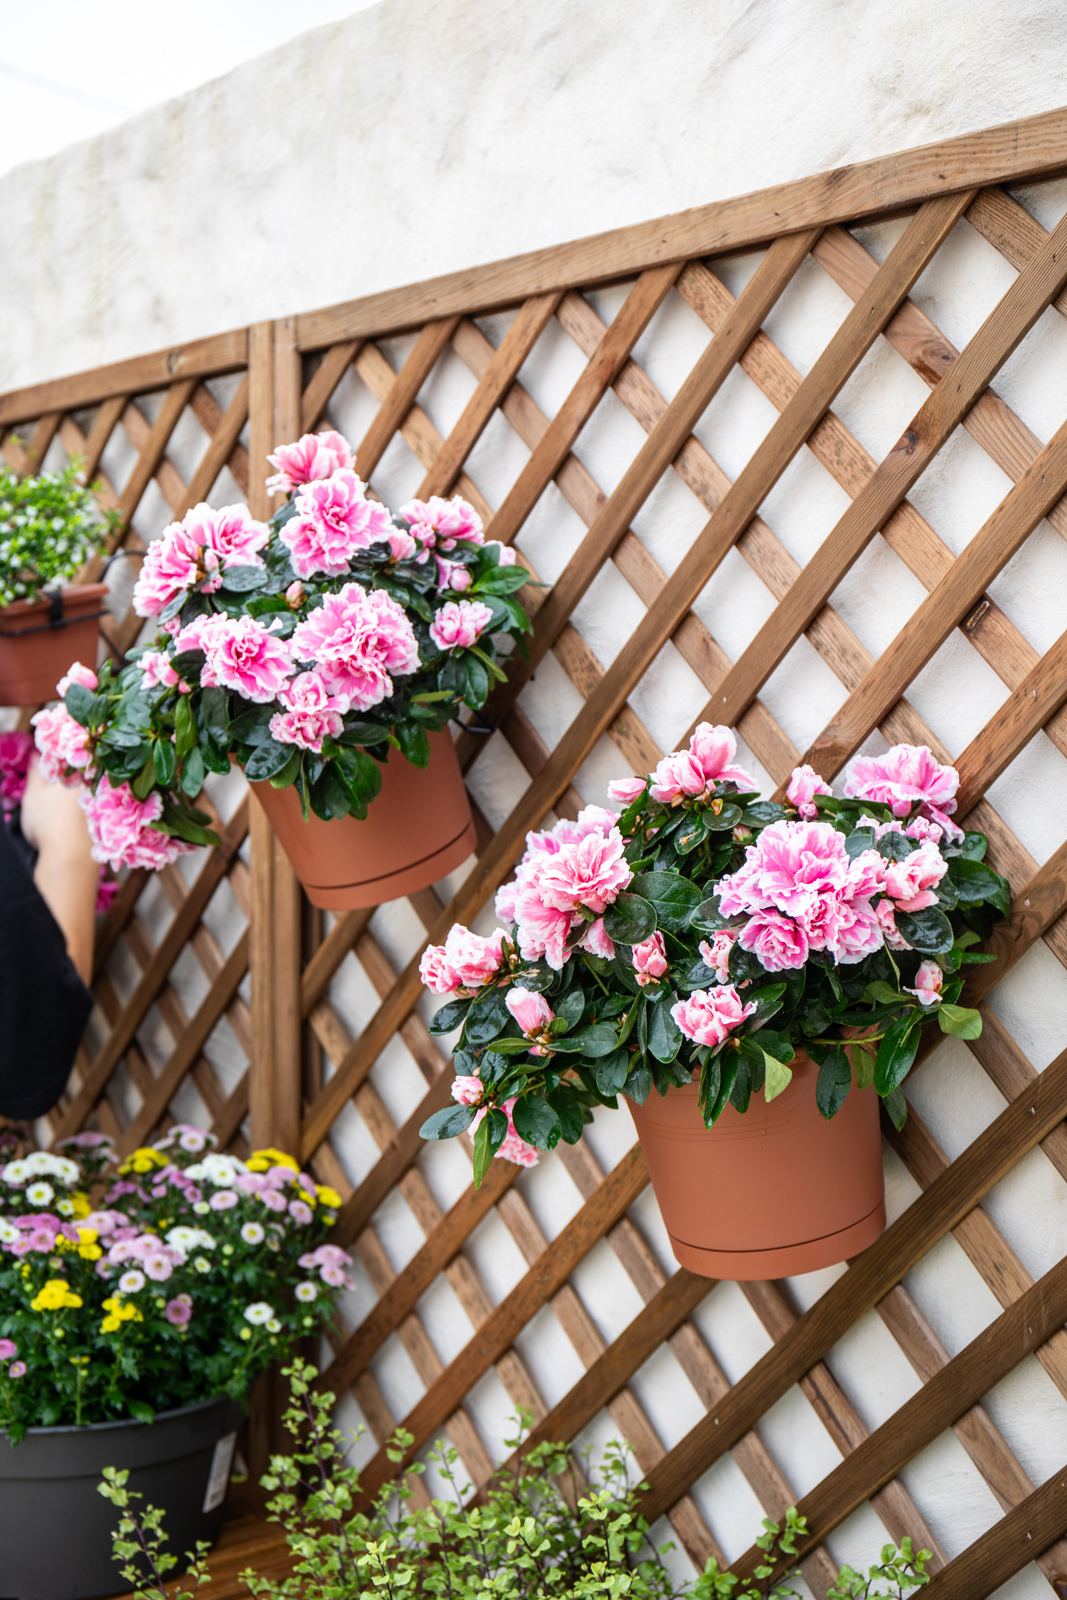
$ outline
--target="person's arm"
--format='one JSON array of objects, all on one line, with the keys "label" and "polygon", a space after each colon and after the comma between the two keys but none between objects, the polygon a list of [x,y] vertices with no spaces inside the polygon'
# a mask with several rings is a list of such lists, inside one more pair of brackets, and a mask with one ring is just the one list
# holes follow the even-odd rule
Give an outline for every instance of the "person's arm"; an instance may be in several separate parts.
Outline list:
[{"label": "person's arm", "polygon": [[88,985],[92,974],[95,925],[95,909],[100,868],[90,855],[90,841],[85,818],[77,799],[78,790],[47,782],[40,774],[35,756],[31,766],[21,808],[20,828],[28,843],[39,852],[33,881],[62,931],[70,958],[81,979]]}]

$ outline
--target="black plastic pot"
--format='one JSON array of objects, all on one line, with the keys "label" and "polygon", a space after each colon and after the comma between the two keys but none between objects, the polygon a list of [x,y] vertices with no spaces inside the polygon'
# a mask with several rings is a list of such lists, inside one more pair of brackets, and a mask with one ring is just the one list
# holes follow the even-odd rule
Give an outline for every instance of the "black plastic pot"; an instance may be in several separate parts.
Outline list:
[{"label": "black plastic pot", "polygon": [[0,1435],[0,1595],[5,1600],[75,1600],[127,1591],[112,1555],[112,1535],[121,1513],[96,1490],[106,1465],[130,1470],[129,1488],[145,1495],[143,1503],[163,1508],[170,1551],[181,1559],[172,1576],[184,1570],[184,1558],[198,1540],[217,1540],[237,1430],[243,1416],[240,1407],[224,1396],[158,1415],[151,1424],[131,1420],[83,1426],[30,1429],[17,1446]]}]

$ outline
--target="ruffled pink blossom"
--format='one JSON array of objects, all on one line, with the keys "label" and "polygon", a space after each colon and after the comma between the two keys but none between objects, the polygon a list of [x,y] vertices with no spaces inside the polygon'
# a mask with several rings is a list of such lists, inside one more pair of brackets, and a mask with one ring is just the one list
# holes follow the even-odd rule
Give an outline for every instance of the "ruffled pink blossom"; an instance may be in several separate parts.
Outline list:
[{"label": "ruffled pink blossom", "polygon": [[259,552],[268,542],[269,530],[265,524],[252,518],[246,506],[236,505],[215,509],[203,502],[191,509],[183,519],[182,528],[197,544],[213,554],[218,564],[225,568],[240,566],[263,566]]},{"label": "ruffled pink blossom", "polygon": [[341,576],[347,572],[353,556],[376,541],[387,538],[391,526],[388,512],[384,506],[366,499],[365,485],[351,469],[341,468],[326,479],[305,484],[296,495],[296,514],[281,528],[280,537],[289,550],[292,567],[299,577],[307,579],[319,574]]},{"label": "ruffled pink blossom", "polygon": [[34,742],[30,734],[21,730],[0,731],[0,812],[6,818],[20,805],[24,794]]},{"label": "ruffled pink blossom", "polygon": [[608,796],[614,801],[627,807],[645,791],[648,782],[647,778],[632,777],[609,782],[607,789]]},{"label": "ruffled pink blossom", "polygon": [[195,847],[172,837],[151,826],[162,814],[163,804],[159,791],[152,791],[144,801],[138,800],[127,783],[113,787],[108,776],[104,774],[95,792],[83,791],[78,798],[87,820],[93,859],[101,863],[107,862],[116,870],[123,865],[157,870]]},{"label": "ruffled pink blossom", "polygon": [[286,709],[274,715],[268,725],[274,740],[317,752],[321,752],[323,739],[328,736],[336,738],[343,730],[342,702],[330,697],[320,675],[314,671],[306,671],[296,677],[280,691],[279,697]]},{"label": "ruffled pink blossom", "polygon": [[615,945],[606,930],[603,916],[586,925],[578,941],[578,947],[605,959],[611,959],[615,953]]},{"label": "ruffled pink blossom", "polygon": [[69,687],[74,684],[84,687],[94,693],[98,687],[99,682],[96,672],[79,661],[75,661],[56,685],[56,694],[58,698],[64,698]]},{"label": "ruffled pink blossom", "polygon": [[705,965],[714,971],[718,983],[726,983],[729,979],[729,957],[737,938],[737,933],[732,930],[723,929],[715,933],[710,941],[701,941],[698,948]]},{"label": "ruffled pink blossom", "polygon": [[417,543],[408,532],[391,525],[383,541],[388,544],[392,558],[397,561],[409,560],[418,553],[419,547]]},{"label": "ruffled pink blossom", "polygon": [[668,965],[662,932],[657,931],[631,948],[631,960],[638,984],[643,987],[656,982],[667,972]]},{"label": "ruffled pink blossom", "polygon": [[185,1293],[170,1300],[164,1308],[164,1316],[169,1323],[176,1327],[186,1327],[190,1321],[193,1313],[193,1306],[191,1297]]},{"label": "ruffled pink blossom", "polygon": [[[513,884],[505,886],[497,897],[497,912],[515,923],[518,946],[526,960],[543,956],[557,971],[562,967],[571,931],[581,926],[581,942],[595,954],[613,955],[614,947],[602,926],[603,913],[633,876],[624,858],[625,841],[616,827],[614,814],[601,807],[585,807],[575,822],[561,820],[548,832],[527,834],[527,848]],[[582,912],[593,911],[598,921],[591,922]]]},{"label": "ruffled pink blossom", "polygon": [[897,930],[895,916],[895,908],[890,900],[882,899],[877,902],[875,908],[875,914],[885,942],[890,948],[898,950],[911,950],[911,946]]},{"label": "ruffled pink blossom", "polygon": [[456,602],[450,601],[436,611],[429,628],[430,636],[441,650],[472,647],[492,620],[493,614],[490,608],[480,601],[462,601]]},{"label": "ruffled pink blossom", "polygon": [[517,986],[508,991],[505,1001],[508,1010],[528,1039],[536,1040],[529,1053],[536,1055],[543,1055],[549,1052],[543,1047],[549,1042],[548,1025],[556,1015],[542,994]]},{"label": "ruffled pink blossom", "polygon": [[31,719],[36,747],[39,753],[39,769],[43,777],[50,782],[79,783],[91,765],[91,755],[88,731],[75,721],[64,704],[60,703],[35,714]]},{"label": "ruffled pink blossom", "polygon": [[812,820],[819,814],[814,802],[815,796],[832,794],[832,788],[808,765],[803,765],[793,770],[786,792],[787,798],[805,820]]},{"label": "ruffled pink blossom", "polygon": [[566,947],[575,918],[571,912],[546,905],[533,888],[525,888],[518,897],[515,911],[517,943],[525,960],[535,960],[542,956],[555,971],[562,970],[565,958]]},{"label": "ruffled pink blossom", "polygon": [[170,656],[164,651],[147,651],[140,657],[139,664],[144,676],[144,688],[150,688],[158,686],[167,687],[175,687],[181,682],[180,677],[173,665]]},{"label": "ruffled pink blossom", "polygon": [[462,592],[469,588],[473,580],[470,569],[462,563],[439,557],[435,557],[438,576],[438,583],[440,591]]},{"label": "ruffled pink blossom", "polygon": [[913,913],[935,904],[937,899],[934,889],[948,871],[948,865],[934,842],[927,840],[902,861],[886,862],[884,873],[884,891],[896,904],[895,910]]},{"label": "ruffled pink blossom", "polygon": [[807,936],[799,922],[772,909],[756,912],[739,932],[738,941],[742,948],[754,954],[767,971],[795,970],[803,966],[808,957],[809,945]]},{"label": "ruffled pink blossom", "polygon": [[935,1004],[940,1000],[944,978],[944,973],[936,961],[926,960],[920,964],[916,975],[914,988],[906,988],[906,992],[916,994],[924,1008]]},{"label": "ruffled pink blossom", "polygon": [[350,707],[362,711],[372,707],[394,692],[391,674],[407,675],[419,667],[418,645],[410,622],[400,605],[382,590],[369,592],[352,582],[338,592],[326,595],[322,603],[296,628],[291,641],[295,658],[315,665],[328,692],[347,701]]},{"label": "ruffled pink blossom", "polygon": [[148,545],[133,592],[133,607],[138,616],[155,616],[181,595],[196,589],[209,593],[217,589],[223,580],[218,556],[181,523],[169,525],[161,537]]},{"label": "ruffled pink blossom", "polygon": [[849,766],[844,791],[847,796],[889,805],[897,818],[907,817],[914,807],[920,806],[924,816],[940,825],[951,838],[959,837],[961,830],[949,820],[956,807],[955,797],[959,786],[959,776],[956,770],[937,761],[927,746],[896,745],[880,757],[856,757]]},{"label": "ruffled pink blossom", "polygon": [[425,985],[437,994],[458,993],[471,995],[496,975],[503,961],[503,942],[506,936],[504,930],[499,928],[487,939],[477,935],[456,923],[449,931],[444,946],[431,946],[424,952],[420,966],[420,974]]},{"label": "ruffled pink blossom", "polygon": [[848,882],[849,860],[842,836],[828,823],[800,821],[780,821],[763,828],[755,844],[748,847],[743,865],[720,882],[719,901],[723,914],[729,917],[775,907],[792,915],[802,915],[813,909],[821,896],[843,890]]},{"label": "ruffled pink blossom", "polygon": [[305,483],[328,478],[341,469],[350,469],[354,463],[353,452],[347,441],[338,433],[331,429],[318,434],[305,434],[297,442],[277,448],[267,459],[277,469],[275,474],[267,479],[265,486],[271,495],[286,494]]},{"label": "ruffled pink blossom", "polygon": [[576,841],[566,841],[559,852],[538,861],[535,882],[537,895],[546,905],[565,911],[573,911],[583,908],[601,915],[632,879],[633,874],[624,856],[625,842],[617,829],[612,827],[606,832],[595,831]]},{"label": "ruffled pink blossom", "polygon": [[686,799],[702,796],[716,783],[733,782],[742,790],[755,789],[756,785],[749,775],[732,763],[736,752],[736,739],[728,727],[701,723],[694,733],[687,750],[663,757],[652,776],[650,797],[664,804],[677,804]]},{"label": "ruffled pink blossom", "polygon": [[756,1008],[755,1002],[743,1003],[734,985],[721,985],[710,991],[696,990],[686,998],[678,1001],[671,1009],[671,1016],[685,1036],[700,1045],[714,1047],[720,1045]]},{"label": "ruffled pink blossom", "polygon": [[436,548],[447,551],[453,548],[458,540],[478,544],[484,543],[482,521],[471,505],[457,495],[448,500],[434,495],[428,502],[413,500],[400,508],[398,515],[410,524],[410,532],[424,550]]},{"label": "ruffled pink blossom", "polygon": [[243,698],[254,703],[266,703],[274,699],[284,687],[293,671],[293,662],[288,646],[253,617],[243,615],[233,618],[219,617],[201,634],[207,661],[200,678],[203,686],[219,686],[237,691]]},{"label": "ruffled pink blossom", "polygon": [[451,1094],[454,1101],[465,1106],[476,1106],[480,1104],[484,1093],[484,1087],[481,1081],[477,1076],[469,1075],[456,1075],[451,1086]]}]

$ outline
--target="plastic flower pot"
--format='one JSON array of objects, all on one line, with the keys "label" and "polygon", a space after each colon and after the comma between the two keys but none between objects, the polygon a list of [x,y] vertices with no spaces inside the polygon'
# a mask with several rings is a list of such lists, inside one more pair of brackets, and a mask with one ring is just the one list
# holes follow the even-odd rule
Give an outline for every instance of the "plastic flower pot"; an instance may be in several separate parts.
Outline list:
[{"label": "plastic flower pot", "polygon": [[38,704],[55,697],[57,683],[74,660],[81,660],[92,667],[96,664],[99,620],[104,611],[105,584],[67,586],[51,597],[40,597],[34,601],[20,600],[0,609],[0,705],[13,706]]},{"label": "plastic flower pot", "polygon": [[216,1542],[242,1408],[225,1396],[177,1410],[161,1413],[149,1424],[130,1420],[73,1427],[31,1428],[17,1446],[0,1436],[0,1593],[8,1600],[71,1600],[124,1592],[127,1587],[112,1556],[112,1536],[122,1513],[96,1491],[106,1466],[130,1469],[129,1488],[165,1511],[170,1551],[181,1559],[175,1573],[185,1570],[185,1554],[199,1540]]},{"label": "plastic flower pot", "polygon": [[803,1054],[792,1063],[793,1079],[787,1089],[768,1104],[762,1093],[754,1094],[744,1115],[728,1104],[714,1127],[706,1130],[697,1100],[698,1081],[670,1089],[664,1098],[653,1091],[643,1107],[628,1100],[674,1255],[681,1264],[698,1275],[735,1281],[775,1278],[813,1271],[854,1257],[883,1233],[886,1221],[878,1094],[872,1088],[859,1091],[854,1084],[840,1112],[828,1122],[819,1113],[815,1098],[816,1065]]},{"label": "plastic flower pot", "polygon": [[468,799],[452,741],[447,729],[429,734],[431,753],[427,768],[418,769],[395,751],[382,771],[382,786],[363,821],[350,816],[325,822],[313,813],[305,823],[295,786],[275,790],[266,781],[251,785],[312,904],[332,911],[371,907],[427,887],[461,864],[474,850],[476,838]]}]

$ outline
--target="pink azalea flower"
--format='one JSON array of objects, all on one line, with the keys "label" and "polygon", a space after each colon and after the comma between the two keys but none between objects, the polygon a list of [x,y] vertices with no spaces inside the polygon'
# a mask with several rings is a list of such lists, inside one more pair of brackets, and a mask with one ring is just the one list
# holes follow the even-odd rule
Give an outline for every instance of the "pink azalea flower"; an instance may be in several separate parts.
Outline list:
[{"label": "pink azalea flower", "polygon": [[895,918],[895,909],[889,900],[883,899],[878,901],[875,907],[875,913],[885,942],[890,948],[900,950],[908,950],[912,947],[897,930]]},{"label": "pink azalea flower", "polygon": [[264,565],[258,552],[268,543],[269,531],[265,524],[253,519],[244,504],[214,509],[205,503],[200,503],[187,512],[181,527],[199,546],[212,553],[222,568]]},{"label": "pink azalea flower", "polygon": [[916,995],[925,1008],[935,1004],[940,1000],[944,978],[943,971],[936,961],[924,960],[920,965],[916,974],[915,987],[905,991]]},{"label": "pink azalea flower", "polygon": [[896,902],[896,910],[913,913],[935,904],[937,897],[933,890],[947,872],[948,865],[934,842],[926,840],[904,860],[887,862],[885,866],[884,879],[885,893]]},{"label": "pink azalea flower", "polygon": [[408,532],[391,525],[384,542],[388,543],[392,557],[397,561],[408,560],[418,552],[419,546]]},{"label": "pink azalea flower", "polygon": [[351,469],[341,468],[326,479],[305,484],[296,495],[296,514],[281,528],[280,537],[289,549],[291,564],[300,578],[308,579],[318,574],[340,576],[346,573],[353,556],[374,542],[388,537],[391,525],[386,507],[366,499],[364,484]]},{"label": "pink azalea flower", "polygon": [[29,766],[35,743],[29,733],[20,730],[0,731],[0,811],[6,819],[20,804],[25,790]]},{"label": "pink azalea flower", "polygon": [[219,686],[235,690],[245,699],[255,703],[267,703],[281,692],[293,671],[293,663],[287,644],[277,638],[252,616],[242,615],[235,618],[218,618],[201,634],[207,659],[200,681],[205,686]]},{"label": "pink azalea flower", "polygon": [[805,820],[813,820],[819,814],[813,800],[819,795],[832,795],[832,788],[808,765],[803,765],[794,769],[786,792],[787,798]]},{"label": "pink azalea flower", "polygon": [[668,966],[662,932],[658,931],[631,948],[631,959],[638,983],[643,987],[655,982],[666,973]]},{"label": "pink azalea flower", "polygon": [[625,806],[629,805],[643,793],[647,785],[647,778],[631,777],[610,782],[607,787],[608,796],[613,800]]},{"label": "pink azalea flower", "polygon": [[191,1320],[193,1308],[191,1297],[185,1293],[170,1300],[164,1310],[164,1316],[168,1322],[177,1327],[185,1327]]},{"label": "pink azalea flower", "polygon": [[81,774],[88,772],[91,762],[88,731],[75,721],[64,704],[60,703],[38,712],[30,719],[34,730],[34,739],[39,755],[39,768],[43,777],[50,782],[58,781],[70,785],[82,781]]},{"label": "pink azalea flower", "polygon": [[558,853],[538,862],[536,878],[538,896],[547,905],[561,910],[572,911],[582,907],[601,915],[631,880],[633,875],[624,857],[625,842],[616,828],[612,827],[608,833],[594,832],[575,842],[566,842]]},{"label": "pink azalea flower", "polygon": [[66,674],[61,678],[56,686],[56,694],[58,698],[64,698],[69,687],[73,684],[77,684],[93,692],[97,689],[99,680],[95,671],[76,660],[67,670]]},{"label": "pink azalea flower", "polygon": [[277,469],[276,474],[266,480],[266,490],[273,495],[289,493],[302,484],[328,478],[340,469],[349,469],[355,464],[350,444],[339,434],[331,429],[319,434],[305,434],[295,443],[280,447],[266,459]]},{"label": "pink azalea flower", "polygon": [[217,555],[182,524],[169,525],[160,538],[149,543],[133,593],[133,608],[138,615],[148,617],[156,615],[180,595],[195,589],[208,593],[217,589],[222,581]]},{"label": "pink azalea flower", "polygon": [[743,1004],[733,985],[722,985],[710,991],[695,991],[688,997],[677,1002],[671,1009],[671,1015],[683,1034],[698,1044],[713,1047],[721,1044],[756,1008],[755,1002]]},{"label": "pink azalea flower", "polygon": [[955,769],[939,763],[926,746],[896,745],[880,757],[856,757],[849,766],[844,791],[845,795],[889,805],[896,817],[905,818],[916,805],[921,806],[922,814],[942,827],[950,837],[959,837],[961,830],[948,819],[956,809],[955,796],[959,786],[959,776]]},{"label": "pink azalea flower", "polygon": [[774,910],[763,910],[755,913],[739,934],[738,941],[742,948],[754,954],[767,971],[774,972],[802,967],[807,959],[809,946],[805,932],[797,921]]},{"label": "pink azalea flower", "polygon": [[423,953],[420,963],[420,980],[433,993],[441,995],[454,994],[461,986],[460,979],[448,962],[443,946],[429,946]]},{"label": "pink azalea flower", "polygon": [[399,509],[398,515],[410,524],[412,535],[424,549],[438,548],[446,551],[452,549],[458,540],[478,544],[484,543],[481,519],[470,504],[457,495],[449,501],[434,495],[427,503],[415,499]]},{"label": "pink azalea flower", "polygon": [[550,966],[557,971],[562,969],[565,957],[565,949],[574,919],[571,912],[546,905],[534,889],[523,887],[518,896],[515,915],[517,940],[521,954],[527,960],[535,960],[543,955]]},{"label": "pink azalea flower", "polygon": [[450,929],[443,947],[430,947],[425,956],[440,952],[436,970],[433,962],[428,964],[428,970],[451,974],[455,980],[450,989],[436,992],[452,992],[458,988],[462,993],[473,994],[499,972],[503,959],[503,942],[506,936],[503,929],[497,928],[489,938],[481,938],[458,923]]},{"label": "pink azalea flower", "polygon": [[710,942],[702,941],[699,945],[699,952],[705,964],[714,971],[718,983],[726,983],[729,979],[729,970],[728,965],[730,953],[737,938],[736,931],[723,929],[715,933]]},{"label": "pink azalea flower", "polygon": [[139,664],[144,676],[144,687],[149,688],[157,686],[173,687],[179,684],[180,678],[172,663],[168,654],[164,651],[147,651],[140,657]]},{"label": "pink azalea flower", "polygon": [[556,1015],[542,994],[519,986],[510,988],[505,998],[506,1007],[526,1035],[541,1035]]},{"label": "pink azalea flower", "polygon": [[464,601],[448,602],[437,610],[429,627],[430,636],[442,651],[468,647],[474,645],[492,620],[493,613],[490,608],[480,601]]},{"label": "pink azalea flower", "polygon": [[585,925],[584,930],[577,942],[579,948],[605,959],[611,959],[615,953],[615,945],[606,931],[603,916]]},{"label": "pink azalea flower", "polygon": [[774,907],[797,916],[813,908],[820,895],[845,888],[848,878],[849,861],[842,836],[828,823],[783,820],[763,828],[755,844],[748,847],[742,867],[721,881],[719,899],[725,917]]},{"label": "pink azalea flower", "polygon": [[439,589],[445,591],[462,592],[469,588],[473,580],[470,569],[462,563],[439,557],[435,557],[438,576]]},{"label": "pink azalea flower", "polygon": [[692,737],[688,750],[663,757],[652,776],[651,797],[664,804],[677,804],[688,798],[702,796],[717,782],[733,782],[742,790],[755,789],[756,785],[749,775],[731,763],[736,753],[736,740],[729,728],[701,723]]},{"label": "pink azalea flower", "polygon": [[127,783],[113,787],[105,774],[94,793],[86,790],[79,795],[79,802],[86,816],[94,861],[108,863],[116,870],[123,865],[157,870],[195,847],[163,833],[150,825],[162,814],[163,804],[160,792],[153,790],[144,801],[138,801]]},{"label": "pink azalea flower", "polygon": [[484,1091],[481,1081],[477,1076],[469,1075],[456,1075],[451,1086],[451,1094],[454,1101],[465,1106],[477,1106],[481,1101]]},{"label": "pink azalea flower", "polygon": [[279,742],[294,744],[304,749],[321,752],[323,739],[328,736],[336,738],[342,731],[344,703],[329,696],[321,676],[316,671],[306,671],[296,677],[280,691],[279,696],[286,710],[272,716],[269,726],[271,735]]},{"label": "pink azalea flower", "polygon": [[394,692],[391,674],[407,675],[419,667],[418,647],[411,624],[402,608],[382,590],[369,592],[352,582],[330,595],[296,628],[291,641],[294,657],[315,665],[328,692],[347,701],[350,707],[362,711],[370,708]]}]

